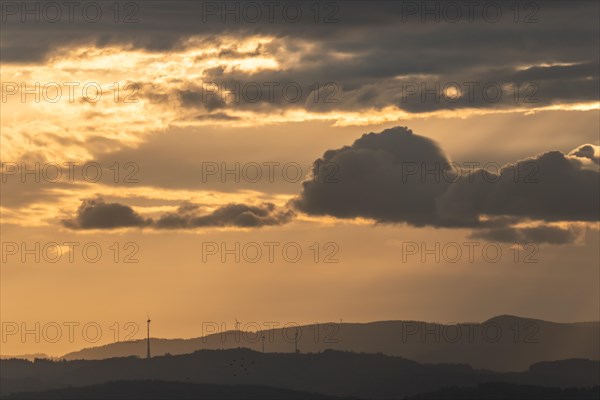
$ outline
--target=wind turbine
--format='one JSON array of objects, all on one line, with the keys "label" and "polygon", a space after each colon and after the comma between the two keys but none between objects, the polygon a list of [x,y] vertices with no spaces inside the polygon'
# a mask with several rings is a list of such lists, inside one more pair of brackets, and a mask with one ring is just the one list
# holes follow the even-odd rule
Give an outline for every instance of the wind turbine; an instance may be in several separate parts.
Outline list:
[{"label": "wind turbine", "polygon": [[264,354],[265,350],[265,338],[264,333],[261,337],[262,347],[262,351]]},{"label": "wind turbine", "polygon": [[150,325],[151,321],[149,317],[149,314],[147,314],[147,359],[151,358],[150,345]]},{"label": "wind turbine", "polygon": [[240,322],[236,319],[238,318],[235,318],[235,328],[238,332],[239,330]]}]

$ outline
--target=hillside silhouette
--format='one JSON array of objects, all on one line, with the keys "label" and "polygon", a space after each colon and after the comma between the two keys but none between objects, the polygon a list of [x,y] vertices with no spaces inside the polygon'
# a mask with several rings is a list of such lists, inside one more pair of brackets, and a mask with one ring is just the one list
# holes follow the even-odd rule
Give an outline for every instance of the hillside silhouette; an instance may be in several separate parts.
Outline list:
[{"label": "hillside silhouette", "polygon": [[397,398],[454,386],[472,386],[488,382],[500,382],[555,387],[591,387],[600,385],[600,362],[588,360],[566,360],[532,365],[527,371],[505,373],[475,369],[465,364],[424,364],[402,358],[383,355],[334,351],[310,354],[262,353],[247,349],[203,350],[191,354],[155,357],[148,359],[132,357],[97,360],[62,361],[40,360],[33,362],[22,360],[1,360],[1,395],[7,395],[12,393],[94,385],[115,381],[155,380],[205,384],[266,386],[331,396],[367,398]]},{"label": "hillside silhouette", "polygon": [[29,354],[7,355],[0,355],[0,359],[23,359],[27,360],[32,361],[35,359],[51,359],[55,358],[43,353],[31,353],[33,354]]},{"label": "hillside silhouette", "polygon": [[[299,327],[298,347],[303,352],[321,352],[329,349],[369,353],[381,353],[392,356],[398,356],[424,363],[465,363],[477,368],[501,371],[521,371],[538,362],[578,358],[600,360],[600,322],[557,323],[511,316],[498,316],[481,323],[463,323],[456,325],[447,325],[415,321],[386,321],[366,323],[338,323],[320,324],[317,329],[313,324]],[[186,354],[203,349],[229,349],[243,347],[258,351],[262,350],[261,336],[265,337],[265,351],[277,353],[295,352],[293,340],[295,328],[279,329],[254,332],[244,332],[240,330],[232,330],[191,339],[151,339],[152,355]],[[144,357],[146,352],[146,340],[137,340],[90,348],[66,354],[62,358],[69,360],[85,359],[92,360],[131,356]]]},{"label": "hillside silhouette", "polygon": [[600,396],[600,387],[598,386],[591,388],[568,388],[564,389],[526,385],[518,385],[502,383],[486,383],[480,384],[476,387],[464,387],[460,388],[456,387],[442,389],[434,392],[423,393],[405,398],[405,400],[441,400],[445,399],[484,400],[512,399],[519,400],[569,400],[573,399],[584,400],[597,400]]},{"label": "hillside silhouette", "polygon": [[340,398],[276,388],[246,385],[213,385],[157,381],[118,381],[77,388],[58,389],[39,392],[25,392],[12,395],[7,399],[138,399],[240,399],[271,399],[296,400],[307,399],[338,399]]},{"label": "hillside silhouette", "polygon": [[[103,384],[74,388],[58,389],[41,392],[27,392],[11,395],[6,399],[120,399],[124,398],[133,399],[264,399],[344,399],[342,398],[260,386],[238,385],[212,385],[157,381],[118,381]],[[588,388],[558,388],[527,385],[518,385],[503,383],[486,383],[471,387],[454,387],[446,388],[433,392],[424,393],[404,398],[406,400],[434,399],[495,400],[499,399],[532,400],[568,400],[572,399],[587,400],[594,400],[600,398],[600,387]]]}]

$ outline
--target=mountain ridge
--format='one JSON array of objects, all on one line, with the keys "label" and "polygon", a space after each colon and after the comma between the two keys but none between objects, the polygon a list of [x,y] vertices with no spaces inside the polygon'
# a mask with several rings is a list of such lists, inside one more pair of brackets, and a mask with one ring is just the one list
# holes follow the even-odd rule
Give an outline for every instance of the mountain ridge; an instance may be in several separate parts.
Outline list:
[{"label": "mountain ridge", "polygon": [[53,361],[49,360],[2,360],[2,396],[26,391],[37,391],[94,385],[117,380],[133,381],[138,380],[154,380],[226,385],[258,385],[333,396],[367,398],[397,398],[452,386],[466,387],[488,382],[501,382],[552,387],[591,387],[600,385],[600,361],[582,360],[555,361],[540,365],[532,365],[527,371],[515,372],[498,372],[473,368],[469,365],[459,363],[427,364],[404,358],[379,354],[359,353],[330,350],[319,353],[263,353],[244,348],[223,350],[202,350],[189,354],[160,356],[144,359],[133,356],[100,360]]},{"label": "mountain ridge", "polygon": [[[536,362],[573,358],[600,359],[600,345],[597,339],[600,335],[600,322],[559,323],[500,314],[481,323],[440,324],[421,321],[376,321],[365,323],[327,323],[316,325],[299,325],[298,346],[302,352],[321,352],[328,349],[383,354],[403,357],[420,362],[429,363],[460,362],[478,368],[502,371],[513,371],[524,370]],[[262,350],[261,336],[266,336],[265,352],[287,353],[296,351],[293,339],[294,328],[276,328],[254,332],[231,330],[188,339],[172,339],[150,338],[153,355],[176,354],[185,354],[204,349],[224,349],[245,347],[258,351]],[[106,345],[86,348],[66,354],[58,358],[67,360],[86,359],[100,359],[132,355],[144,358],[146,350],[146,339],[112,343]]]}]

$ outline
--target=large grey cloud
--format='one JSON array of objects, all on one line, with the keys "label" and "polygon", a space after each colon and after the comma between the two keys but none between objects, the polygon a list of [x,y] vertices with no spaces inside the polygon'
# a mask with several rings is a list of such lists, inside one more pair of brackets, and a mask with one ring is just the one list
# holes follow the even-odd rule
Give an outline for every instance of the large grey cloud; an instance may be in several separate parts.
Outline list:
[{"label": "large grey cloud", "polygon": [[576,158],[568,156],[558,151],[552,151],[503,167],[499,174],[478,170],[459,178],[437,201],[439,214],[445,219],[456,220],[476,220],[482,215],[502,216],[507,215],[550,221],[594,221],[600,219],[599,171],[584,168],[583,163]]},{"label": "large grey cloud", "polygon": [[[598,5],[588,1],[536,1],[537,12],[529,7],[521,7],[516,24],[513,5],[499,2],[478,2],[471,21],[463,2],[456,2],[464,16],[455,24],[443,18],[438,23],[431,15],[423,22],[420,11],[424,10],[423,2],[417,1],[390,2],[373,0],[365,1],[333,2],[333,7],[321,3],[321,12],[315,24],[314,4],[310,2],[279,1],[271,20],[265,6],[261,6],[262,17],[255,22],[239,13],[240,19],[230,13],[223,24],[221,13],[210,14],[206,7],[211,3],[230,9],[241,6],[239,1],[204,2],[140,0],[132,2],[135,7],[123,7],[115,24],[113,3],[103,4],[99,2],[81,1],[75,11],[72,22],[65,6],[58,22],[50,22],[44,16],[52,13],[39,13],[41,21],[34,21],[35,15],[29,14],[24,24],[21,20],[21,2],[2,2],[17,4],[16,12],[3,7],[3,56],[8,60],[38,60],[61,46],[77,43],[93,43],[99,46],[120,43],[150,50],[169,50],[182,45],[182,40],[192,35],[257,34],[297,37],[318,38],[320,42],[335,44],[340,51],[351,51],[365,48],[373,33],[382,32],[382,40],[371,43],[370,48],[377,53],[390,48],[402,48],[413,41],[417,42],[408,51],[426,44],[432,48],[438,41],[440,48],[464,46],[465,54],[475,46],[489,47],[489,35],[496,35],[497,41],[493,44],[505,46],[512,42],[512,53],[520,51],[514,40],[528,45],[526,49],[529,53],[555,50],[558,45],[566,51],[577,52],[596,40],[584,34],[595,27]],[[295,21],[284,17],[283,9],[291,3],[301,7],[302,17]],[[500,4],[502,16],[494,23],[495,18],[484,18],[485,3],[490,3],[495,8]],[[89,7],[87,3],[100,3],[103,16],[96,22],[86,22],[95,16],[95,7]],[[431,1],[426,8],[439,7],[445,2]],[[552,49],[537,48],[538,40],[555,48]],[[409,12],[410,3],[418,8],[417,13]],[[530,39],[523,39],[522,32],[530,33]],[[90,8],[84,19],[82,11],[86,7]],[[125,16],[133,17],[124,24]],[[492,48],[486,55],[495,53]],[[450,50],[444,57],[454,53]],[[462,57],[454,56],[456,62]],[[456,33],[451,37],[446,32]],[[498,31],[503,31],[504,35],[498,35]]]},{"label": "large grey cloud", "polygon": [[[404,128],[392,128],[377,134],[365,134],[351,145],[339,149],[326,151],[321,159],[315,161],[315,177],[320,173],[319,168],[327,163],[336,163],[339,168],[339,182],[333,186],[314,178],[304,182],[302,192],[294,201],[295,206],[303,212],[318,215],[330,215],[341,218],[365,217],[384,223],[406,223],[417,226],[458,226],[480,228],[504,229],[521,220],[564,221],[597,221],[600,217],[599,172],[584,167],[583,158],[589,156],[589,149],[584,145],[582,157],[552,151],[502,167],[499,171],[476,169],[469,170],[450,161],[435,143]],[[531,237],[536,231],[521,231]]]},{"label": "large grey cloud", "polygon": [[186,203],[180,206],[176,212],[165,214],[156,219],[143,217],[129,206],[118,203],[107,203],[100,199],[84,200],[75,215],[62,221],[63,225],[68,228],[80,230],[93,229],[111,229],[127,227],[147,227],[157,229],[191,229],[205,227],[257,227],[273,225],[280,225],[288,222],[293,217],[293,210],[278,210],[272,203],[266,203],[259,206],[253,206],[242,204],[227,204],[207,213],[200,213],[198,204]]},{"label": "large grey cloud", "polygon": [[318,179],[314,179],[304,182],[302,194],[295,200],[296,207],[307,213],[321,215],[331,215],[342,218],[363,217],[382,222],[407,222],[418,226],[436,223],[438,219],[435,214],[435,200],[447,190],[448,182],[441,180],[422,183],[421,173],[412,174],[414,167],[432,170],[444,168],[449,165],[449,160],[435,143],[429,139],[415,134],[408,128],[400,127],[386,130],[378,134],[374,133],[365,134],[351,145],[337,150],[329,150],[314,164],[314,176],[323,176],[326,172],[320,170],[328,165],[336,165],[338,169],[338,182],[333,184]]},{"label": "large grey cloud", "polygon": [[[408,83],[425,83],[430,87],[451,82],[479,82],[482,86],[493,81],[501,84],[535,82],[539,85],[536,103],[517,103],[525,107],[563,102],[593,101],[598,99],[598,3],[587,1],[539,1],[530,3],[539,6],[534,21],[524,22],[535,10],[522,4],[516,23],[512,2],[479,2],[472,22],[466,16],[467,10],[461,1],[464,17],[456,24],[443,19],[422,22],[420,12],[405,19],[407,3],[421,8],[425,2],[354,1],[348,2],[332,2],[338,9],[333,23],[314,22],[311,2],[280,2],[273,21],[269,21],[265,9],[261,21],[250,22],[242,17],[238,22],[231,16],[223,24],[219,15],[211,15],[204,21],[207,2],[232,8],[241,2],[138,1],[137,23],[114,23],[108,5],[99,23],[85,22],[80,16],[73,24],[62,20],[58,23],[21,23],[19,16],[10,15],[4,24],[1,43],[3,62],[41,62],[66,46],[85,44],[100,47],[120,44],[155,52],[166,52],[184,47],[187,38],[196,35],[203,37],[207,46],[219,42],[222,36],[268,35],[278,37],[274,43],[248,52],[233,48],[222,52],[223,59],[236,55],[258,55],[281,48],[298,57],[294,65],[284,71],[266,71],[258,74],[237,72],[224,74],[217,68],[206,76],[206,80],[229,83],[240,82],[298,82],[305,91],[298,103],[288,103],[277,91],[274,101],[243,102],[227,105],[236,108],[257,108],[303,107],[316,111],[393,106],[412,112],[471,107],[515,107],[513,96],[508,90],[498,102],[487,101],[478,89],[474,99],[455,102],[422,100],[414,95],[404,101],[401,95],[402,85]],[[198,89],[193,82],[175,90],[172,94],[186,106],[197,105],[208,112],[226,106],[213,99],[205,104],[198,104]],[[315,83],[335,82],[339,86],[338,103],[311,102],[313,95],[307,89]],[[286,3],[301,4],[303,16],[298,22],[290,22],[281,16]],[[487,3],[501,5],[502,15],[498,22],[486,22],[482,12]],[[156,99],[164,95],[144,86],[138,95]],[[445,2],[429,2],[428,7],[441,7]],[[305,42],[310,43],[311,51],[302,53]],[[340,60],[340,54],[351,58]],[[327,9],[319,17],[325,19]]]}]

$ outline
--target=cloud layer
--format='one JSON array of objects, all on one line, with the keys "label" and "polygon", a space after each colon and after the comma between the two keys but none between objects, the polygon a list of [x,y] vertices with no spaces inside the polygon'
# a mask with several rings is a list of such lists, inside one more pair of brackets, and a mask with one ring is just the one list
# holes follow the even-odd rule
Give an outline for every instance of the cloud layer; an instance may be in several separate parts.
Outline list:
[{"label": "cloud layer", "polygon": [[302,192],[293,202],[299,210],[312,215],[328,215],[340,218],[369,218],[381,223],[406,223],[416,226],[494,228],[489,234],[498,237],[536,237],[550,242],[568,237],[568,233],[548,228],[515,230],[508,225],[524,220],[553,221],[597,221],[600,217],[599,173],[597,168],[591,170],[587,165],[595,150],[593,145],[584,145],[568,155],[553,151],[503,166],[498,172],[476,168],[467,169],[450,161],[433,141],[415,134],[404,126],[377,133],[366,134],[349,146],[325,152],[322,158],[315,162],[313,174],[319,177],[321,165],[336,164],[339,169],[339,184],[331,185],[314,178],[304,182]]},{"label": "cloud layer", "polygon": [[[503,241],[530,240],[555,244],[575,240],[581,234],[581,227],[555,225],[562,223],[594,222],[600,219],[600,190],[597,160],[598,146],[585,144],[567,154],[557,151],[551,151],[506,165],[496,171],[478,168],[474,164],[453,162],[433,140],[416,134],[406,127],[395,127],[379,133],[366,133],[349,146],[327,151],[314,162],[311,176],[303,182],[301,192],[290,201],[289,208],[281,209],[269,202],[258,206],[236,203],[226,204],[209,211],[203,211],[198,204],[184,203],[175,211],[152,218],[145,218],[129,206],[117,203],[107,203],[100,199],[84,200],[73,217],[63,220],[63,226],[73,229],[109,229],[131,227],[159,229],[190,229],[210,227],[242,227],[251,228],[286,224],[295,217],[294,209],[310,215],[335,217],[343,219],[364,218],[380,223],[404,223],[419,227],[472,228],[473,236]],[[320,178],[330,175],[331,165],[336,167],[335,182]]]},{"label": "cloud layer", "polygon": [[66,228],[81,230],[92,229],[108,229],[134,227],[147,227],[157,229],[191,229],[203,227],[259,227],[271,225],[280,225],[289,221],[293,215],[292,210],[281,211],[276,209],[275,205],[268,203],[257,206],[251,206],[243,204],[228,204],[206,213],[200,213],[198,204],[186,203],[178,208],[177,212],[165,214],[156,219],[144,218],[129,206],[117,203],[107,203],[100,199],[84,200],[74,216],[61,221]]},{"label": "cloud layer", "polygon": [[[287,2],[279,2],[272,21],[268,21],[266,9],[261,10],[264,18],[250,22],[241,11],[230,13],[223,23],[220,11],[209,13],[204,2],[137,1],[136,23],[115,23],[108,8],[104,10],[105,17],[97,23],[86,22],[79,14],[73,23],[64,18],[56,23],[29,21],[23,24],[19,11],[7,15],[1,47],[4,62],[39,63],[62,54],[65,49],[118,48],[132,58],[141,53],[152,54],[186,52],[194,56],[185,63],[193,67],[185,73],[195,78],[181,81],[174,87],[165,87],[163,80],[141,82],[140,97],[151,99],[178,99],[183,106],[196,106],[204,111],[226,108],[254,109],[267,106],[272,108],[303,107],[312,111],[351,110],[392,106],[412,113],[442,109],[511,107],[592,101],[598,100],[597,26],[598,3],[586,1],[537,1],[538,11],[529,9],[516,16],[514,8],[501,2],[500,19],[492,21],[485,17],[481,3],[471,12],[458,1],[462,18],[456,23],[450,22],[439,8],[443,2],[434,2],[429,6],[437,8],[438,20],[433,16],[423,16],[420,2],[359,1],[331,2],[337,9],[325,6],[315,23],[314,5],[300,2],[302,18],[292,23],[282,12]],[[266,94],[257,102],[244,101],[226,104],[216,98],[202,102],[198,76],[193,75],[207,61],[198,52],[207,48],[219,48],[216,59],[202,74],[202,81],[226,84],[256,82],[281,84],[271,102]],[[458,101],[435,101],[430,94],[424,102],[419,94],[404,98],[405,84],[426,84],[429,90],[452,82],[458,83],[467,92],[466,82],[479,83],[472,97],[466,94]],[[228,67],[230,60],[243,60],[271,58],[279,65],[260,72]],[[335,103],[313,101],[315,95],[309,90],[317,81],[322,86],[329,82],[336,82]],[[304,91],[298,102],[284,101],[281,88],[286,82],[297,82]],[[503,97],[494,101],[487,100],[483,87],[491,82],[503,86]],[[234,40],[250,36],[267,38],[266,43],[247,48]],[[514,96],[513,84],[520,84],[518,100]],[[535,82],[537,89],[526,88],[528,82]],[[234,41],[226,46],[224,36]],[[217,2],[219,7],[225,7],[227,2]],[[410,2],[415,10],[406,9]],[[327,23],[328,14],[334,15]],[[228,7],[236,7],[233,1]]]}]

